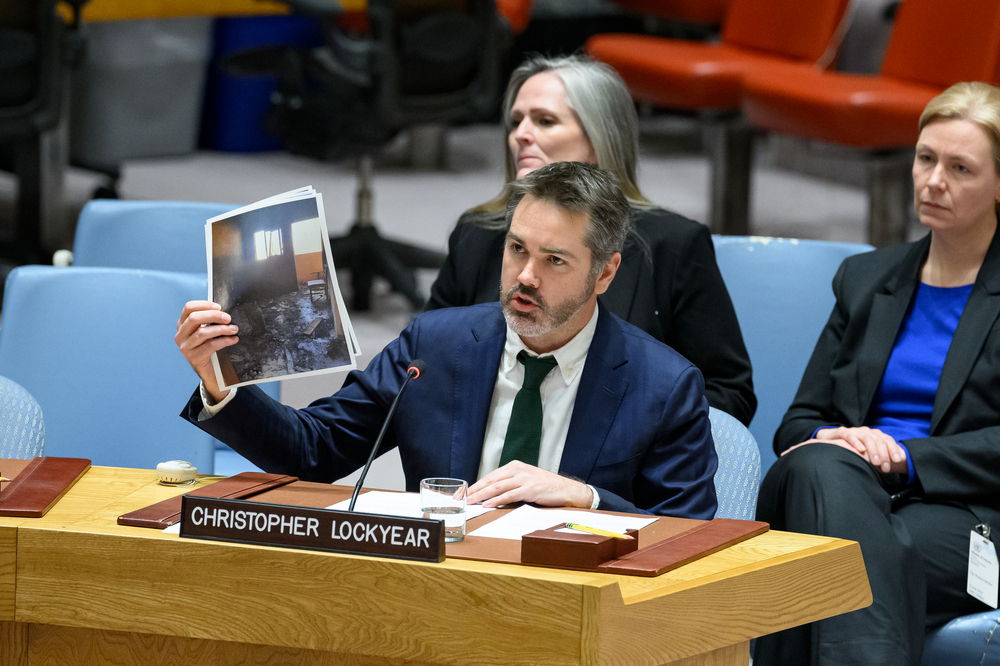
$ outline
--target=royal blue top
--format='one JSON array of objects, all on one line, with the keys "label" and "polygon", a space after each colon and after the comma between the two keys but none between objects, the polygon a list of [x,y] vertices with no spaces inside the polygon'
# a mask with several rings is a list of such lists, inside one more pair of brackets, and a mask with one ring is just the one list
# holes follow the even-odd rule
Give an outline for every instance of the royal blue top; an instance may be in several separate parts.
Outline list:
[{"label": "royal blue top", "polygon": [[963,311],[973,288],[972,284],[956,287],[938,287],[920,283],[912,300],[875,395],[868,419],[869,427],[876,428],[893,437],[906,451],[909,482],[914,482],[917,478],[913,463],[905,444],[906,439],[928,436],[935,397],[946,356]]}]

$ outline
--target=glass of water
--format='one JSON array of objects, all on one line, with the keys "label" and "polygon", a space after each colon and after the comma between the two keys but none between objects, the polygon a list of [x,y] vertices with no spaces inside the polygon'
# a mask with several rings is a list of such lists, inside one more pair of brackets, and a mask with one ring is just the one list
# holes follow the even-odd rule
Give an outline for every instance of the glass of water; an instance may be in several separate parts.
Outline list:
[{"label": "glass of water", "polygon": [[464,480],[452,478],[425,478],[420,483],[420,498],[422,514],[424,518],[436,519],[444,521],[445,535],[445,542],[458,542],[464,539],[466,528],[466,508],[468,484]]}]

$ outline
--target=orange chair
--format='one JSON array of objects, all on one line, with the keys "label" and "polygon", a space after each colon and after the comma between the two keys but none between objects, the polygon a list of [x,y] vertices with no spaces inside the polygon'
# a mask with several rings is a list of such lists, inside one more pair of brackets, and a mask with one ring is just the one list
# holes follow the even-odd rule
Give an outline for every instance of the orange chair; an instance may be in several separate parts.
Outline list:
[{"label": "orange chair", "polygon": [[702,112],[715,132],[710,225],[718,233],[747,234],[747,206],[749,190],[750,131],[738,117],[744,76],[751,71],[779,78],[785,68],[806,64],[824,67],[830,64],[846,25],[845,13],[849,0],[766,0],[730,0],[723,23],[721,41],[717,43],[692,42],[644,35],[610,34],[596,35],[587,41],[586,50],[596,58],[613,66],[622,76],[636,99],[661,107]]},{"label": "orange chair", "polygon": [[513,34],[517,35],[524,31],[530,19],[533,2],[533,0],[496,0],[496,7],[499,14],[507,20]]},{"label": "orange chair", "polygon": [[910,167],[919,116],[928,101],[954,82],[970,80],[1000,83],[1000,2],[976,0],[906,0],[900,6],[879,75],[869,76],[820,71],[802,66],[786,70],[780,77],[752,74],[745,79],[742,110],[750,125],[772,131],[862,149],[869,158],[868,190],[869,202],[868,227],[869,242],[877,246],[905,240],[908,212],[912,206]]}]

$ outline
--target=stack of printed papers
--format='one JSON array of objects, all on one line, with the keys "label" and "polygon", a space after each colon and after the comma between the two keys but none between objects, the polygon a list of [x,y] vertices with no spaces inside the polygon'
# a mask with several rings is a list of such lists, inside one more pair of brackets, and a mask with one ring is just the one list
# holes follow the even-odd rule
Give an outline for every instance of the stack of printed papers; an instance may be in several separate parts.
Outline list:
[{"label": "stack of printed papers", "polygon": [[222,389],[298,376],[355,369],[360,349],[339,288],[332,257],[321,195],[309,186],[267,198],[206,221],[209,299],[221,305],[239,328],[239,342],[212,355],[216,377]]}]

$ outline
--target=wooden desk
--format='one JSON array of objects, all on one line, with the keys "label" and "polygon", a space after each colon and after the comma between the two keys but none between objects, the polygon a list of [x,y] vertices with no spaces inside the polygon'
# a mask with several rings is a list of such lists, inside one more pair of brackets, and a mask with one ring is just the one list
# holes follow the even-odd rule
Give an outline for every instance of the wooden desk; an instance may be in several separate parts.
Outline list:
[{"label": "wooden desk", "polygon": [[779,532],[765,534],[655,578],[595,574],[453,559],[438,563],[422,563],[182,539],[150,529],[117,526],[116,516],[184,491],[154,484],[152,471],[95,467],[42,519],[0,519],[0,637],[5,663],[267,664],[532,663],[563,664],[746,664],[747,641],[752,637],[869,605],[871,598],[858,544],[849,541]]}]

